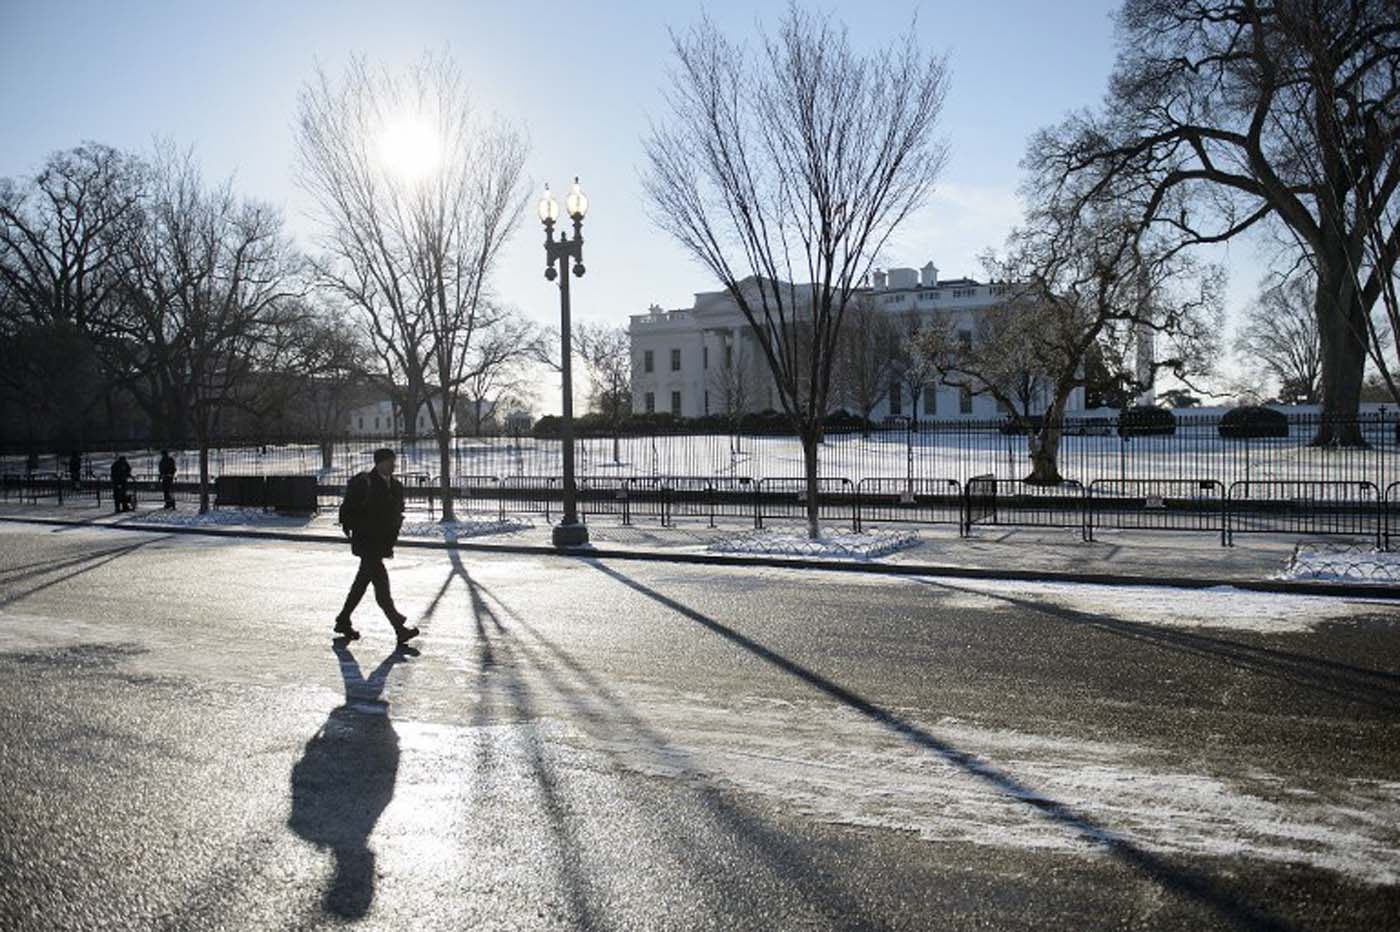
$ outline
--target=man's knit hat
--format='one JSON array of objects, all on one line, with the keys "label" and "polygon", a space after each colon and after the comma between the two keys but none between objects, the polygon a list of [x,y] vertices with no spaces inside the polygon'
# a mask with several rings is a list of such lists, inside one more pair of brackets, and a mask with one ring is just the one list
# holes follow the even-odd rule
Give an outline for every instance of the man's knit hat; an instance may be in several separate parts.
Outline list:
[{"label": "man's knit hat", "polygon": [[385,460],[391,460],[396,458],[396,453],[391,449],[386,447],[377,449],[373,453],[374,464],[376,465]]}]

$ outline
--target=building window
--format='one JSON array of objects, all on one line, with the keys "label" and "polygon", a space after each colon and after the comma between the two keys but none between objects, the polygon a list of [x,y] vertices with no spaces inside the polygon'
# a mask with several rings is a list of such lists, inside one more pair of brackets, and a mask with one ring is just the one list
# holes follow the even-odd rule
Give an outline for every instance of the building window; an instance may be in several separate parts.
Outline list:
[{"label": "building window", "polygon": [[644,398],[644,406],[645,412],[649,414],[655,412],[655,394],[652,392],[646,392]]},{"label": "building window", "polygon": [[654,372],[654,355],[652,350],[646,350],[644,353],[643,366],[644,372],[649,373]]},{"label": "building window", "polygon": [[1002,399],[998,398],[996,401],[996,410],[1001,414],[1011,414],[1011,409]]},{"label": "building window", "polygon": [[725,347],[725,368],[733,368],[733,346],[728,343]]},{"label": "building window", "polygon": [[709,393],[706,389],[703,394],[703,413],[707,416],[710,412],[710,408]]},{"label": "building window", "polygon": [[970,352],[972,347],[972,332],[969,330],[961,330],[958,332],[959,346],[961,352],[965,354]]},{"label": "building window", "polygon": [[885,295],[882,302],[888,305],[900,304],[903,300],[903,295],[897,294],[892,295]]},{"label": "building window", "polygon": [[362,416],[358,418],[358,429],[363,431],[364,427],[364,419]]},{"label": "building window", "polygon": [[972,401],[973,395],[969,385],[961,385],[959,391],[959,409],[961,414],[971,414],[973,409]]},{"label": "building window", "polygon": [[933,290],[926,290],[918,293],[919,300],[924,301],[929,301],[938,300],[940,296],[940,292]]},{"label": "building window", "polygon": [[377,415],[375,418],[375,424],[374,426],[376,430],[380,429],[380,419]]},{"label": "building window", "polygon": [[670,352],[670,358],[671,372],[680,371],[681,367],[681,349],[673,348]]},{"label": "building window", "polygon": [[895,382],[890,385],[889,394],[889,412],[891,416],[897,416],[902,415],[902,396],[900,383]]},{"label": "building window", "polygon": [[671,391],[671,414],[677,417],[681,416],[681,391]]},{"label": "building window", "polygon": [[702,346],[702,368],[708,369],[709,363],[709,349],[708,345]]},{"label": "building window", "polygon": [[974,296],[976,292],[976,288],[957,288],[953,290],[952,295],[955,298],[969,297]]},{"label": "building window", "polygon": [[935,415],[937,412],[937,386],[933,384],[924,385],[923,398],[923,409],[925,415]]}]

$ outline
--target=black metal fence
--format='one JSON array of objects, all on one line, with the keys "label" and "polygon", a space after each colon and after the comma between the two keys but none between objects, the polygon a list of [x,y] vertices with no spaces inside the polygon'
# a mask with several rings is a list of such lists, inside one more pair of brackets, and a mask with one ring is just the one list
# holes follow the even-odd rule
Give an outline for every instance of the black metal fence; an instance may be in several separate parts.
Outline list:
[{"label": "black metal fence", "polygon": [[[1087,541],[1103,528],[1212,533],[1227,545],[1236,533],[1333,534],[1373,539],[1385,547],[1400,531],[1400,419],[1382,409],[1336,424],[1357,431],[1367,444],[1359,447],[1312,447],[1320,415],[1289,414],[1287,436],[1255,438],[1222,437],[1220,417],[1177,415],[1173,432],[1143,436],[1121,431],[1113,418],[1066,420],[1057,463],[1064,482],[1051,486],[1031,484],[1026,438],[1001,421],[932,421],[859,431],[828,431],[819,453],[818,509],[821,520],[860,527],[882,523],[956,524],[964,534],[979,526],[1080,528]],[[754,522],[805,520],[807,490],[800,444],[793,436],[730,434],[581,437],[577,443],[579,509],[582,516],[673,524],[679,520]],[[334,505],[350,477],[370,467],[375,447],[394,447],[411,508],[439,511],[441,457],[433,440],[356,436],[334,441],[224,444],[209,450],[210,478],[258,477],[314,478],[317,504]],[[456,438],[450,452],[454,498],[465,511],[542,515],[551,521],[562,509],[561,450],[558,440],[528,437]],[[68,456],[0,455],[0,499],[33,504],[111,495],[105,478],[116,455],[125,455],[134,469],[130,487],[142,501],[161,498],[156,473],[159,451],[133,442],[119,449],[86,451],[77,483],[68,472]],[[177,450],[176,500],[187,503],[199,499],[198,455]],[[236,495],[214,494],[216,504],[259,504]]]}]

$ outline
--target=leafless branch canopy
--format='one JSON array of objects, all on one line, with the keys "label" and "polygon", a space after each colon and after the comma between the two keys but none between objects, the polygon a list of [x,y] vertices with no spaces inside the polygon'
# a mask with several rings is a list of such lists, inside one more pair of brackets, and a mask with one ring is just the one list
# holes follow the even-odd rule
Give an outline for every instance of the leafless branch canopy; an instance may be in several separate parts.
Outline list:
[{"label": "leafless branch canopy", "polygon": [[748,320],[771,369],[785,410],[804,434],[811,433],[826,411],[832,358],[847,305],[893,230],[926,200],[944,162],[945,147],[935,134],[946,83],[945,61],[920,51],[913,28],[894,47],[863,56],[851,49],[846,32],[824,16],[806,12],[793,5],[774,35],[764,35],[757,53],[724,37],[709,19],[673,39],[677,63],[672,76],[669,119],[655,126],[646,142],[647,162],[644,183],[654,223],[668,232],[724,285]]}]

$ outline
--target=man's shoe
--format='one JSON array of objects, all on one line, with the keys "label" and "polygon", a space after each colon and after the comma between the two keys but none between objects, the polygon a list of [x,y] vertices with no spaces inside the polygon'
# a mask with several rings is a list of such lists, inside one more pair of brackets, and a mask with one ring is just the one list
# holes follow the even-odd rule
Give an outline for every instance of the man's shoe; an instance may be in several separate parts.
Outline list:
[{"label": "man's shoe", "polygon": [[397,640],[399,645],[403,645],[413,638],[417,637],[421,631],[416,627],[410,627],[401,625],[396,628]]},{"label": "man's shoe", "polygon": [[349,619],[337,619],[333,630],[339,635],[350,641],[356,640],[360,638],[360,633],[353,628]]}]

